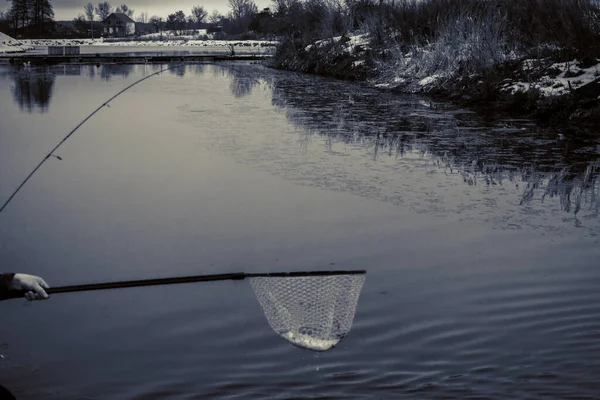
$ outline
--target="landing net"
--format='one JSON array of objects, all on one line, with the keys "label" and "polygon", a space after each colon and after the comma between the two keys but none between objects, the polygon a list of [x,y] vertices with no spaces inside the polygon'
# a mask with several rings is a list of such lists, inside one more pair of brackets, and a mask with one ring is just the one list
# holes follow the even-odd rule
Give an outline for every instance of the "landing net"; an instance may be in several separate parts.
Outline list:
[{"label": "landing net", "polygon": [[296,346],[317,351],[324,351],[333,347],[349,333],[352,325],[359,296],[366,278],[365,274],[346,275],[293,277],[254,277],[249,279],[270,326],[275,332]]}]

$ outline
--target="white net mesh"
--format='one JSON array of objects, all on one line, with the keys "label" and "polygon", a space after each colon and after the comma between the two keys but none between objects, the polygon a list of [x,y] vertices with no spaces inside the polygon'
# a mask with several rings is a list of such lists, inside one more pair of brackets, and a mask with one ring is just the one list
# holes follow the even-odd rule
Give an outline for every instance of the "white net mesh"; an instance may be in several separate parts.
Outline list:
[{"label": "white net mesh", "polygon": [[359,296],[366,277],[364,274],[349,274],[347,275],[295,277],[253,277],[250,281],[261,306],[272,329],[281,336],[295,345],[305,348],[318,351],[324,351],[331,348],[347,335],[351,328]]}]

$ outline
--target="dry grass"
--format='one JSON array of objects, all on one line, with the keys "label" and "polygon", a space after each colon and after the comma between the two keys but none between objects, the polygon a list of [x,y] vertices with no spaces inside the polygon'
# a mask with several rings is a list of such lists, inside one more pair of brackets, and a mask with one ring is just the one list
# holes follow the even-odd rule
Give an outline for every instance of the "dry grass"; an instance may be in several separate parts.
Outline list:
[{"label": "dry grass", "polygon": [[397,0],[384,2],[376,6],[368,1],[356,2],[349,13],[361,29],[370,33],[374,47],[390,49],[399,48],[401,54],[411,53],[413,62],[405,72],[412,76],[429,76],[434,74],[451,75],[467,75],[480,73],[511,59],[519,57],[532,57],[550,55],[557,59],[565,59],[593,57],[600,54],[600,10],[592,0],[492,0],[485,1],[469,0]]}]

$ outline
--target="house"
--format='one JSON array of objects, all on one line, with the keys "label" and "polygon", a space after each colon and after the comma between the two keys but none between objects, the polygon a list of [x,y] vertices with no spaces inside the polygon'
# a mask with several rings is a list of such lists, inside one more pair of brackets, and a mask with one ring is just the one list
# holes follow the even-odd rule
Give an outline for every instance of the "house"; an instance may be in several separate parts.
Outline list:
[{"label": "house", "polygon": [[111,13],[103,22],[104,27],[103,32],[105,36],[113,36],[120,37],[127,36],[135,34],[135,23],[130,17],[125,14],[121,13]]},{"label": "house", "polygon": [[213,25],[211,26],[207,26],[206,29],[207,34],[223,33],[223,27],[219,25]]}]

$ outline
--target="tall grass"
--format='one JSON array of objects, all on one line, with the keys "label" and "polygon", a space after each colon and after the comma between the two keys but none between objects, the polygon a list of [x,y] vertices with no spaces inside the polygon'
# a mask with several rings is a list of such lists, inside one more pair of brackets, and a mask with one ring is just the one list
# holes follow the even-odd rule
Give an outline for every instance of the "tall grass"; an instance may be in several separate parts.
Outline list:
[{"label": "tall grass", "polygon": [[[352,32],[368,33],[372,44],[364,56],[368,64],[375,67],[366,72],[370,77],[385,80],[400,78],[418,88],[415,79],[436,76],[438,84],[447,80],[449,89],[467,78],[485,77],[485,85],[478,88],[477,99],[495,95],[494,85],[514,73],[513,60],[550,58],[554,61],[567,61],[576,58],[594,64],[596,57],[600,56],[600,8],[595,0],[343,0],[287,0],[275,15],[277,20],[287,23],[287,39],[280,45],[274,60],[276,66],[337,76],[336,68],[342,63],[345,69],[347,63],[333,43],[329,49],[308,46],[316,40],[348,35]],[[356,51],[346,58],[356,57]]]},{"label": "tall grass", "polygon": [[[483,52],[492,57],[498,58],[499,50],[493,46],[505,47],[510,51],[517,48],[522,54],[549,48],[559,52],[566,52],[565,56],[588,56],[597,55],[600,48],[600,11],[596,1],[590,0],[386,0],[375,3],[369,0],[351,2],[351,14],[355,23],[371,30],[373,37],[380,38],[382,30],[387,32],[387,37],[406,46],[418,44],[423,45],[439,41],[453,43],[460,39],[466,44],[471,43],[477,55]],[[363,24],[370,20],[377,20],[378,24]],[[489,42],[492,48],[487,48],[485,42]]]},{"label": "tall grass", "polygon": [[508,59],[516,52],[508,39],[508,25],[505,11],[494,8],[471,8],[465,7],[452,18],[448,18],[436,27],[436,33],[430,44],[423,47],[422,42],[417,42],[412,44],[415,59],[408,71],[418,77],[423,77],[436,74],[447,75],[468,75],[482,72]]}]

